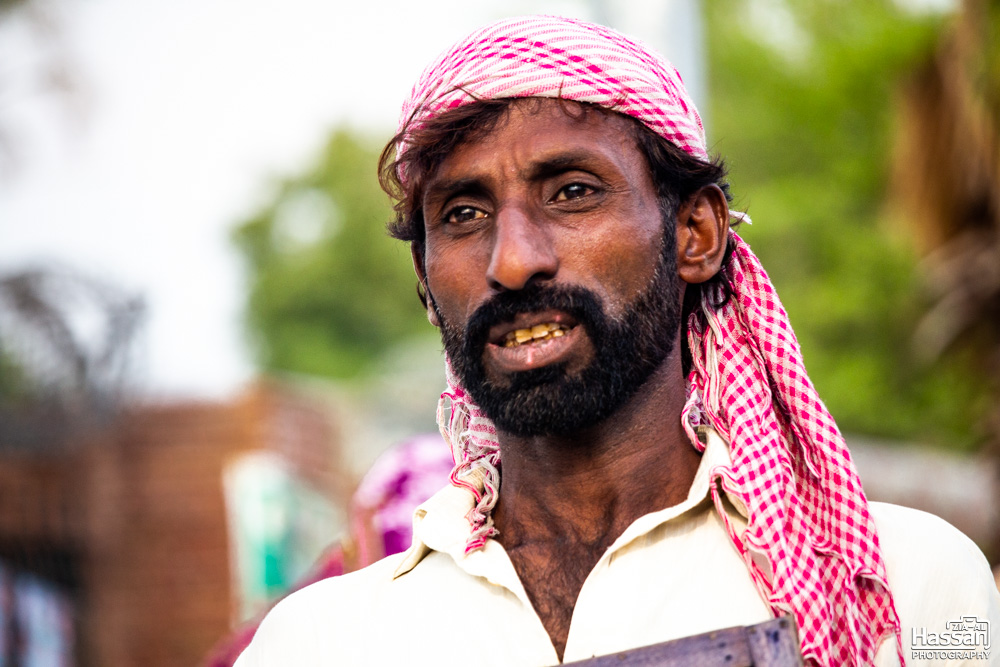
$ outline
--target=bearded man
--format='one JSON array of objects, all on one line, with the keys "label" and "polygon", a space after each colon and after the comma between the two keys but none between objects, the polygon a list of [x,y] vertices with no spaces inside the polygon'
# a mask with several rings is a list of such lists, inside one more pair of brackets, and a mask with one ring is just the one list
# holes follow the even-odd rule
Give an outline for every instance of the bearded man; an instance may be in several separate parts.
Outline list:
[{"label": "bearded man", "polygon": [[607,28],[568,19],[529,16],[488,25],[450,49],[425,71],[404,107],[400,131],[383,155],[382,181],[399,199],[392,235],[409,242],[429,319],[440,330],[449,362],[438,420],[456,458],[450,484],[415,512],[413,546],[358,573],[319,583],[289,597],[272,611],[238,665],[391,664],[544,665],[596,656],[731,626],[752,625],[785,613],[795,619],[805,661],[824,665],[915,664],[927,657],[912,651],[956,618],[1000,622],[1000,600],[984,557],[970,541],[940,519],[915,511],[867,502],[844,441],[805,373],[796,339],[767,276],[748,247],[732,230],[723,164],[709,159],[701,121],[675,69],[647,48]]}]

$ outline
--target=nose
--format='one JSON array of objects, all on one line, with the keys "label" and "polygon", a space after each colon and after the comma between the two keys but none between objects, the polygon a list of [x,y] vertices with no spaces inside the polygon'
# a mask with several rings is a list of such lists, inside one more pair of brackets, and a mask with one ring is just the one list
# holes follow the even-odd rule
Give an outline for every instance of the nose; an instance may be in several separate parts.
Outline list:
[{"label": "nose", "polygon": [[550,279],[555,276],[559,265],[558,259],[548,228],[533,221],[530,214],[519,208],[502,208],[496,215],[493,246],[486,277],[491,288],[498,291],[523,289],[534,281]]}]

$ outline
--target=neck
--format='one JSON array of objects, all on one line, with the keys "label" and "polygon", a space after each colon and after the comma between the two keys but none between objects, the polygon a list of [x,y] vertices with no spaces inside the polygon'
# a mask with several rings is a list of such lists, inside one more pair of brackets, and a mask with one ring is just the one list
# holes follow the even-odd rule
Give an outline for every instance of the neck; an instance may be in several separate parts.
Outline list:
[{"label": "neck", "polygon": [[685,386],[678,354],[672,354],[630,400],[611,417],[595,427],[568,435],[522,438],[499,433],[502,467],[501,493],[493,517],[502,542],[507,549],[537,540],[555,540],[589,544],[599,556],[637,517],[684,501],[700,460],[681,425],[680,416],[685,400]]}]

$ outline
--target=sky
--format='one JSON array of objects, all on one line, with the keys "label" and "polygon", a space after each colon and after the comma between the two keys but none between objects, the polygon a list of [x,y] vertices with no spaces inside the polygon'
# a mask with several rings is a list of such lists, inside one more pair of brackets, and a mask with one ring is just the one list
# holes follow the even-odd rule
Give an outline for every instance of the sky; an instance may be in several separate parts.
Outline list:
[{"label": "sky", "polygon": [[[0,117],[2,170],[0,174],[0,275],[38,266],[61,266],[143,298],[147,309],[135,356],[135,386],[149,397],[221,397],[235,392],[255,374],[242,323],[246,279],[230,236],[232,228],[269,201],[279,180],[306,170],[333,127],[344,123],[390,138],[401,103],[423,67],[447,46],[488,20],[528,13],[552,13],[608,22],[663,49],[685,75],[697,100],[703,95],[694,47],[683,39],[662,40],[666,31],[689,35],[695,0],[604,2],[597,0],[530,1],[398,0],[351,2],[336,0],[35,0],[35,13],[0,16]],[[69,80],[68,92],[38,84],[52,68]]]}]

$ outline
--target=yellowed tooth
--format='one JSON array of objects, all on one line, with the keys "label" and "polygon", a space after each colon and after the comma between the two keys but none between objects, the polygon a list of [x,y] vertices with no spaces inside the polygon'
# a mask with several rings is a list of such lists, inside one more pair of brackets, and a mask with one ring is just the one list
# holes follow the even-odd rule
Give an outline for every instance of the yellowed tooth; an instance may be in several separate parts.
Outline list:
[{"label": "yellowed tooth", "polygon": [[547,325],[547,329],[550,331],[554,331],[560,329],[561,325],[555,323],[551,323]]},{"label": "yellowed tooth", "polygon": [[560,337],[564,335],[565,335],[565,331],[561,329],[557,329],[551,332],[551,337]]},{"label": "yellowed tooth", "polygon": [[531,331],[528,329],[520,329],[515,331],[515,336],[517,343],[521,344],[533,338]]},{"label": "yellowed tooth", "polygon": [[531,329],[531,333],[533,338],[540,338],[548,334],[549,330],[548,326],[545,324],[534,325]]}]

